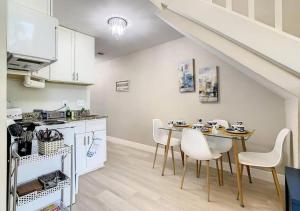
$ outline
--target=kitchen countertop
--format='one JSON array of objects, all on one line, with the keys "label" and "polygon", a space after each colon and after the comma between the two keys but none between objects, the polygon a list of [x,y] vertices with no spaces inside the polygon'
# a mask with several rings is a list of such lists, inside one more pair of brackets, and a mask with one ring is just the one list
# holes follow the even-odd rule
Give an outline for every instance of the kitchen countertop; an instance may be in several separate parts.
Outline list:
[{"label": "kitchen countertop", "polygon": [[86,120],[90,120],[99,119],[108,118],[108,115],[90,115],[86,117],[77,117],[73,118],[57,119],[58,120],[62,120],[68,122],[81,121]]},{"label": "kitchen countertop", "polygon": [[[108,115],[89,115],[87,116],[78,117],[72,118],[65,118],[51,119],[47,120],[33,119],[24,119],[20,122],[22,123],[33,122],[40,125],[48,125],[44,122],[47,121],[64,121],[65,123],[69,123],[79,121],[92,120],[99,119],[108,118]],[[53,125],[55,125],[54,123]]]}]

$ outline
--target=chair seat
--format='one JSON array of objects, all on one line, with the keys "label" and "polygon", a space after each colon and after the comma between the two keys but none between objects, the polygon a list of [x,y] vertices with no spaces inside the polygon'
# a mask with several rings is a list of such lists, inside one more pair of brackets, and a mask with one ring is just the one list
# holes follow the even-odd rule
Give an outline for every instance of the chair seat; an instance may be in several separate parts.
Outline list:
[{"label": "chair seat", "polygon": [[[180,146],[181,141],[180,140],[180,139],[175,138],[171,138],[170,142],[170,146]],[[160,139],[161,140],[156,140],[154,141],[162,145],[167,145],[167,142],[168,138],[166,135],[165,137]]]},{"label": "chair seat", "polygon": [[274,158],[271,153],[266,153],[248,152],[242,152],[238,154],[239,160],[239,162],[242,164],[251,166],[264,167],[275,167],[276,165],[276,163],[274,163]]},{"label": "chair seat", "polygon": [[219,159],[221,156],[221,154],[217,152],[211,151],[211,157],[209,158],[205,158],[201,157],[201,154],[200,156],[196,155],[191,155],[187,154],[189,157],[193,159],[202,161],[207,160],[212,160]]}]

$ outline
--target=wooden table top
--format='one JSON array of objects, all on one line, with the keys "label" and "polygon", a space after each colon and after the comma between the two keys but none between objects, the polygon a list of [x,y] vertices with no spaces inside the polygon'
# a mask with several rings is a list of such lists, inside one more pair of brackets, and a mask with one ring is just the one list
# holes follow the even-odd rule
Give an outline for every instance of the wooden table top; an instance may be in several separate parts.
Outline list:
[{"label": "wooden table top", "polygon": [[[201,132],[206,136],[212,136],[222,138],[233,139],[237,139],[242,140],[240,139],[247,140],[254,134],[255,130],[246,130],[248,131],[247,133],[239,134],[230,133],[225,130],[225,128],[221,128],[217,130],[219,132],[215,134],[214,134],[210,128],[208,132]],[[186,128],[192,128],[191,124],[186,126],[176,126],[170,127],[168,126],[159,128],[159,129],[171,131],[175,131],[182,132],[183,129]],[[200,130],[199,131],[200,133]]]}]

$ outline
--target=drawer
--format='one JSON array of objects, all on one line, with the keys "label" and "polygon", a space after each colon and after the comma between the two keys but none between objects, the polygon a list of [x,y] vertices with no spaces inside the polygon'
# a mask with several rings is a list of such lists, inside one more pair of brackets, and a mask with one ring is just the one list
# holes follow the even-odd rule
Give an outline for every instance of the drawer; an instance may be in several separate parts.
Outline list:
[{"label": "drawer", "polygon": [[75,134],[78,134],[85,133],[85,122],[84,120],[82,121],[76,121],[68,123],[68,125],[71,125],[75,127]]},{"label": "drawer", "polygon": [[106,118],[101,118],[103,119],[86,120],[86,132],[97,131],[107,130],[106,129]]}]

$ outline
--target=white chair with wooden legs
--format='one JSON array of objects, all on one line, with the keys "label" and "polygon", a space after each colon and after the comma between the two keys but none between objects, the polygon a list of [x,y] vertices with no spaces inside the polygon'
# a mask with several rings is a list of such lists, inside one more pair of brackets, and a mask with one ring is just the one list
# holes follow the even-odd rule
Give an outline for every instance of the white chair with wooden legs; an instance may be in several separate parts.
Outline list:
[{"label": "white chair with wooden legs", "polygon": [[242,176],[244,165],[260,167],[268,168],[271,170],[273,177],[276,189],[281,204],[283,207],[283,198],[280,185],[278,179],[275,167],[279,165],[282,159],[282,157],[283,145],[285,141],[287,136],[290,132],[290,130],[286,128],[281,130],[277,136],[276,140],[275,145],[272,151],[267,153],[247,152],[243,152],[239,153],[238,158],[239,158],[239,162],[241,165],[241,169],[242,173],[241,174]]},{"label": "white chair with wooden legs", "polygon": [[[153,119],[153,139],[155,143],[156,141],[156,147],[154,159],[153,164],[153,168],[154,168],[156,160],[158,149],[159,145],[165,146],[164,147],[164,153],[166,153],[167,147],[168,136],[168,132],[159,128],[163,127],[163,124],[161,120],[159,119]],[[175,170],[174,148],[174,146],[176,146],[180,147],[180,140],[176,138],[171,138],[170,143],[172,159],[173,167],[173,172],[175,176],[176,171]]]},{"label": "white chair with wooden legs", "polygon": [[[207,165],[207,183],[208,201],[210,201],[210,160],[214,160],[218,161],[220,159],[221,155],[221,154],[212,152],[209,147],[206,139],[204,135],[199,131],[198,130],[185,128],[182,132],[181,147],[181,148],[185,155],[185,162],[183,174],[181,182],[181,190],[183,187],[183,185],[187,167],[188,163],[187,164],[187,159],[190,158],[200,161],[206,161]],[[218,173],[218,177],[219,185],[221,185],[220,178],[220,173],[218,168],[217,167]]]},{"label": "white chair with wooden legs", "polygon": [[[232,149],[232,140],[223,138],[210,136],[208,137],[207,138],[209,147],[210,147],[212,151],[218,152],[223,156],[226,152],[228,160],[231,174],[233,173],[232,168],[231,160],[229,151]],[[217,124],[218,125],[224,127],[226,130],[229,126],[229,125],[228,121],[224,120],[214,120],[211,122],[216,122]]]}]

